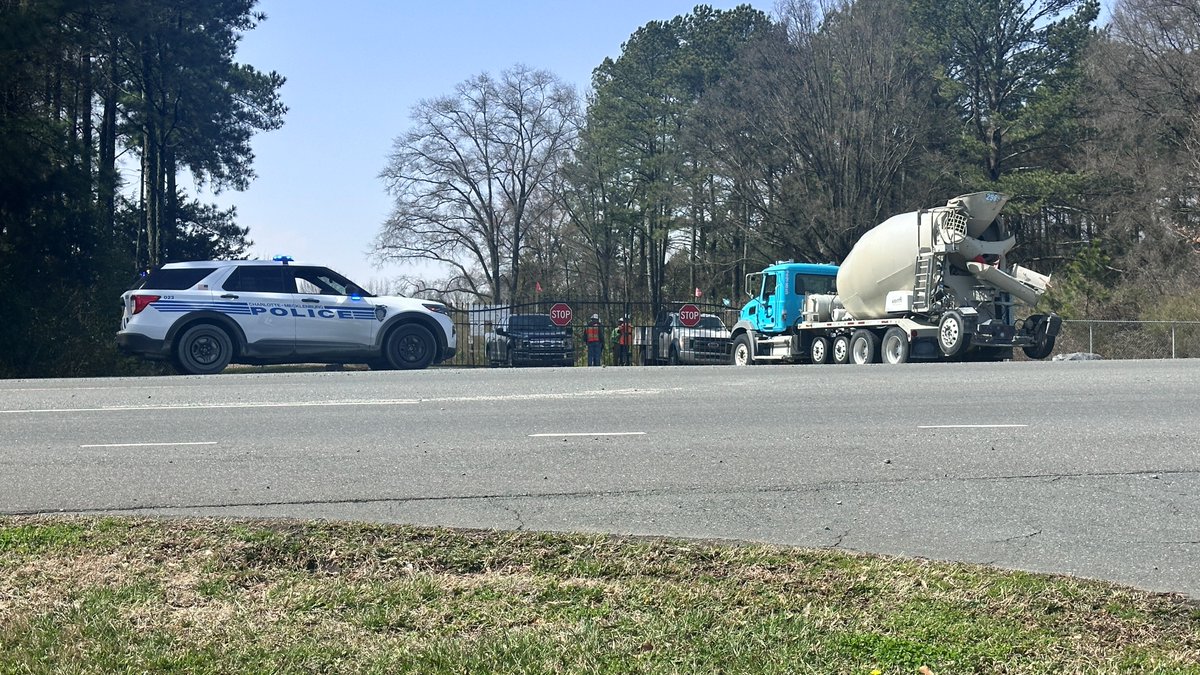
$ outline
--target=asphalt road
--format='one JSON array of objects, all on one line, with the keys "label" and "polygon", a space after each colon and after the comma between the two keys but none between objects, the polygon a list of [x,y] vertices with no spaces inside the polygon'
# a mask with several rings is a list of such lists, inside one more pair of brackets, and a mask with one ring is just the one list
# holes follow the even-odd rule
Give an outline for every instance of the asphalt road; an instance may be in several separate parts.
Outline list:
[{"label": "asphalt road", "polygon": [[797,367],[793,366],[320,372],[127,379],[1,381],[0,397],[0,513],[96,512],[349,519],[469,527],[606,532],[751,540],[973,562],[1106,579],[1146,589],[1200,594],[1200,360]]}]

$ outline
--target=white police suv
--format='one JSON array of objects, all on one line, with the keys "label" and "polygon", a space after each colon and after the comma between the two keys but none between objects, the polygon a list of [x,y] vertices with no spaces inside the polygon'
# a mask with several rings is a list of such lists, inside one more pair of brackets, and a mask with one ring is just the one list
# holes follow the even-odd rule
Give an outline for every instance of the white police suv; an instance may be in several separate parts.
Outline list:
[{"label": "white police suv", "polygon": [[284,256],[271,261],[214,261],[169,263],[146,274],[133,288],[122,295],[123,312],[117,342],[120,353],[158,360],[169,359],[181,373],[212,374],[221,372],[231,362],[254,364],[305,363],[365,363],[374,368],[421,369],[453,357],[456,350],[456,335],[449,308],[444,303],[394,296],[373,296],[339,274],[325,267],[296,263]]}]

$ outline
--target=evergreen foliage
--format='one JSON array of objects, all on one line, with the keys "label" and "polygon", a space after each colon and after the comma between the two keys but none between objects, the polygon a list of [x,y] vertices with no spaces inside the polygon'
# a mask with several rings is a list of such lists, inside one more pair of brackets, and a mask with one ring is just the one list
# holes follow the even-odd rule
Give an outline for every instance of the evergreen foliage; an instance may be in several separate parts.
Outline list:
[{"label": "evergreen foliage", "polygon": [[[119,308],[116,299],[140,270],[169,260],[237,256],[245,253],[248,230],[235,225],[233,212],[183,199],[175,184],[178,173],[186,169],[195,180],[223,188],[244,188],[252,176],[249,140],[254,132],[279,127],[285,110],[277,94],[284,78],[233,61],[238,38],[264,17],[253,12],[254,0],[209,0],[198,4],[149,0],[0,0],[0,293],[9,308],[0,324],[0,377],[110,374],[134,367],[117,357],[113,340]],[[126,149],[140,160],[140,191],[120,185],[117,159]]]}]

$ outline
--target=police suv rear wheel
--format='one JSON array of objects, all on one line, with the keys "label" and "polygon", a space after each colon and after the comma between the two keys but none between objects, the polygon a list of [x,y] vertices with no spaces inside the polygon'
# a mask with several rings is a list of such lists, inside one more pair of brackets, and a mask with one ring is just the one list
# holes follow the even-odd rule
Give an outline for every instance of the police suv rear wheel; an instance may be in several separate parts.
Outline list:
[{"label": "police suv rear wheel", "polygon": [[384,349],[384,356],[391,367],[397,369],[423,369],[429,366],[434,360],[436,347],[432,334],[424,327],[416,324],[405,324],[394,329],[387,337]]},{"label": "police suv rear wheel", "polygon": [[186,329],[177,342],[173,356],[176,367],[184,374],[216,374],[221,372],[229,363],[233,355],[232,341],[224,330],[212,324],[199,324]]}]

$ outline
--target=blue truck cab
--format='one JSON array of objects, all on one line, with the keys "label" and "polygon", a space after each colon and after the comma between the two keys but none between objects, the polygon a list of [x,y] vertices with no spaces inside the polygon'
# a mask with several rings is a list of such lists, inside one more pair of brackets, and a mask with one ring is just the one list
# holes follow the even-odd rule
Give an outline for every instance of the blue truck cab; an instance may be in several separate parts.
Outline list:
[{"label": "blue truck cab", "polygon": [[784,333],[802,317],[806,296],[810,294],[836,294],[836,277],[838,270],[837,265],[798,263],[787,261],[766,267],[762,272],[747,274],[745,290],[752,299],[741,308],[738,324],[735,328],[735,337],[738,328],[768,335]]}]

